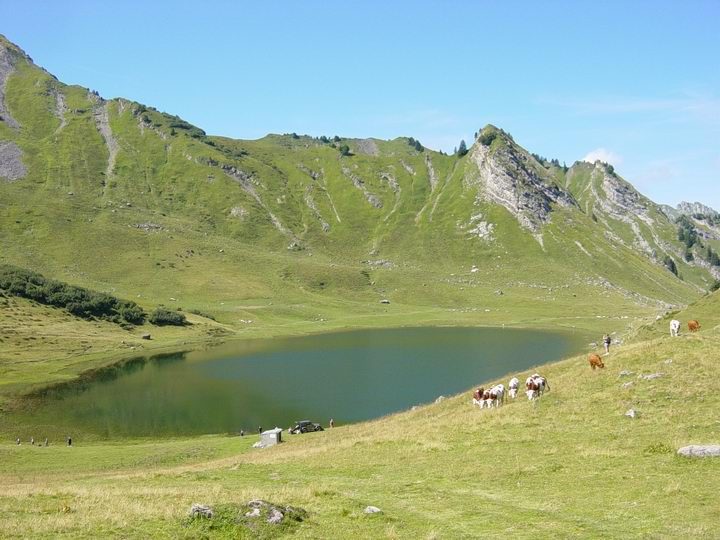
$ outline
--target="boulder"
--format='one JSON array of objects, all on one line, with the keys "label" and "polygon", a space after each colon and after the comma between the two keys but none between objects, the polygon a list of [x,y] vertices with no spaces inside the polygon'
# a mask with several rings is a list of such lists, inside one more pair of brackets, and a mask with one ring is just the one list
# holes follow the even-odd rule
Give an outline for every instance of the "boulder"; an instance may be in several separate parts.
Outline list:
[{"label": "boulder", "polygon": [[383,299],[379,302],[382,304],[390,304],[390,301],[387,299]]},{"label": "boulder", "polygon": [[267,501],[256,499],[248,502],[245,506],[244,518],[249,521],[263,520],[270,524],[276,525],[289,520],[299,522],[307,518],[307,511],[298,507],[278,505]]},{"label": "boulder", "polygon": [[197,518],[209,519],[212,518],[214,513],[212,508],[210,506],[194,503],[191,507],[189,511],[189,517],[194,519]]},{"label": "boulder", "polygon": [[151,334],[149,333],[145,333],[140,337],[144,340],[151,340]]},{"label": "boulder", "polygon": [[375,506],[369,505],[364,509],[364,513],[367,514],[373,514],[382,513],[382,510]]},{"label": "boulder", "polygon": [[689,445],[678,449],[677,454],[684,457],[697,457],[701,458],[710,457],[720,457],[720,444],[709,445]]},{"label": "boulder", "polygon": [[445,396],[441,395],[435,400],[435,403],[440,403],[446,399]]},{"label": "boulder", "polygon": [[636,410],[631,408],[627,412],[626,410],[625,416],[633,419],[639,417],[639,412]]}]

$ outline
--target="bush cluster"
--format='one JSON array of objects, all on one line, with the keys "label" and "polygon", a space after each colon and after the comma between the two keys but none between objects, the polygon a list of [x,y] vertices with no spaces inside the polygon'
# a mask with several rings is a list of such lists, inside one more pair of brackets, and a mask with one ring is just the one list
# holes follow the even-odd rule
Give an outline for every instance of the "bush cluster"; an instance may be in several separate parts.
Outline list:
[{"label": "bush cluster", "polygon": [[171,311],[163,306],[159,306],[150,314],[149,321],[152,324],[160,326],[169,325],[178,326],[182,326],[186,324],[186,317],[183,313],[176,311]]},{"label": "bush cluster", "polygon": [[144,323],[146,315],[142,308],[132,301],[121,300],[111,295],[74,286],[58,281],[45,278],[40,274],[27,270],[9,265],[0,265],[0,290],[8,294],[27,298],[42,304],[49,305],[65,309],[73,315],[87,319],[96,318],[106,320],[120,324],[127,324],[140,325]]}]

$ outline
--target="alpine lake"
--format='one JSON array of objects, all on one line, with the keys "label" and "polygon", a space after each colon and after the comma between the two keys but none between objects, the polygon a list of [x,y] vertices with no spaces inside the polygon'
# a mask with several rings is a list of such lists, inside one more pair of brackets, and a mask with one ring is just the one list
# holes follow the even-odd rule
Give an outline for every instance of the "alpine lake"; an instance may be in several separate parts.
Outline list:
[{"label": "alpine lake", "polygon": [[380,417],[468,389],[483,382],[500,379],[507,385],[508,374],[518,374],[522,381],[531,368],[582,351],[587,336],[566,332],[495,328],[424,327],[341,332],[290,338],[230,342],[203,350],[134,358],[73,382],[48,388],[35,394],[15,416],[15,424],[38,439],[70,436],[106,439],[197,435],[215,433],[252,433],[277,426],[286,428],[298,420],[307,419],[326,426],[332,417],[337,425]]}]

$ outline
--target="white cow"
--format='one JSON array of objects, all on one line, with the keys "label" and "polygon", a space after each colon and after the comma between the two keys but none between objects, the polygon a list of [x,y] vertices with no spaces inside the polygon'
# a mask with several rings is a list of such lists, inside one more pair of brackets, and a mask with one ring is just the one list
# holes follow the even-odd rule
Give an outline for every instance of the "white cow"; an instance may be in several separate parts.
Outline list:
[{"label": "white cow", "polygon": [[670,321],[670,335],[673,337],[677,337],[678,335],[679,330],[680,326],[680,321],[674,319]]},{"label": "white cow", "polygon": [[514,399],[516,398],[519,386],[519,380],[517,377],[513,377],[509,382],[508,386],[509,388],[509,394],[510,398]]},{"label": "white cow", "polygon": [[491,389],[491,397],[494,397],[495,406],[498,407],[504,404],[505,398],[505,388],[503,384],[498,384]]}]

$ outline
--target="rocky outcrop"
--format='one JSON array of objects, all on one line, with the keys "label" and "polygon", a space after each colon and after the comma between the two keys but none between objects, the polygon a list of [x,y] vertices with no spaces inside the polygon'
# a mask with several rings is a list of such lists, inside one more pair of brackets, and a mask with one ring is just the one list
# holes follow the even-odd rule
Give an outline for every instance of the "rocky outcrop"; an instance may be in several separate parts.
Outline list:
[{"label": "rocky outcrop", "polygon": [[380,152],[376,142],[372,139],[360,139],[355,142],[355,152],[359,154],[363,154],[373,156],[378,156]]},{"label": "rocky outcrop", "polygon": [[342,167],[342,172],[353,184],[356,188],[362,192],[369,204],[376,208],[381,208],[383,204],[380,198],[370,192],[365,185],[365,181],[360,177],[352,172],[348,167]]},{"label": "rocky outcrop", "polygon": [[15,69],[16,64],[19,59],[25,56],[21,50],[13,46],[7,42],[0,35],[0,120],[10,127],[15,129],[19,128],[19,123],[13,117],[7,107],[5,99],[5,90],[8,79]]},{"label": "rocky outcrop", "polygon": [[532,165],[531,158],[509,141],[489,147],[479,142],[474,145],[469,155],[470,161],[477,166],[478,176],[466,175],[465,182],[469,187],[476,183],[478,190],[478,202],[485,201],[503,206],[517,219],[521,226],[529,230],[541,242],[539,235],[542,226],[550,221],[553,205],[570,206],[578,206],[573,197],[554,183],[548,176],[541,173]]},{"label": "rocky outcrop", "polygon": [[430,156],[427,153],[425,156],[425,162],[427,170],[429,182],[431,188],[431,192],[434,191],[438,183],[438,179],[437,174],[433,166]]},{"label": "rocky outcrop", "polygon": [[108,151],[108,159],[105,174],[106,181],[112,177],[113,173],[119,146],[112,132],[109,122],[109,112],[108,107],[109,103],[100,98],[93,93],[88,94],[90,100],[94,102],[93,111],[93,115],[97,129],[102,136]]},{"label": "rocky outcrop", "polygon": [[0,141],[0,180],[11,181],[16,181],[26,176],[27,170],[22,160],[22,151],[15,143],[8,141]]},{"label": "rocky outcrop", "polygon": [[705,216],[710,216],[714,218],[720,218],[720,213],[710,207],[699,202],[690,203],[684,201],[677,204],[677,210],[680,214],[691,215],[701,214]]},{"label": "rocky outcrop", "polygon": [[225,174],[239,184],[245,192],[249,194],[267,213],[273,225],[279,231],[290,238],[295,239],[295,235],[287,228],[280,221],[270,209],[257,192],[255,183],[251,175],[233,166],[224,164],[219,166]]},{"label": "rocky outcrop", "polygon": [[55,109],[54,113],[60,121],[60,125],[56,129],[54,133],[57,134],[63,130],[67,124],[66,116],[67,108],[65,101],[65,97],[63,93],[57,88],[52,88],[51,92],[55,99]]},{"label": "rocky outcrop", "polygon": [[720,457],[720,445],[716,444],[709,445],[691,445],[679,448],[677,454],[684,457],[704,458],[709,457]]}]

